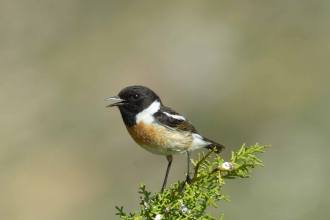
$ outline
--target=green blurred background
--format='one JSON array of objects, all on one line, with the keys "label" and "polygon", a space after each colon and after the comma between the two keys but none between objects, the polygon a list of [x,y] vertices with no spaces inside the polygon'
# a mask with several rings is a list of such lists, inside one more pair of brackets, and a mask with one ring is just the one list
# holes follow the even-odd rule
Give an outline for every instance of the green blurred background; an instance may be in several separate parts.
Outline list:
[{"label": "green blurred background", "polygon": [[[192,121],[200,133],[228,147],[223,156],[228,159],[231,150],[236,150],[244,143],[251,145],[257,142],[273,145],[261,158],[267,167],[254,169],[253,178],[226,182],[223,192],[231,197],[232,203],[220,202],[218,209],[208,209],[216,216],[225,213],[225,219],[328,219],[330,202],[328,166],[330,134],[330,73],[330,1],[280,1],[109,1],[95,0],[17,1],[1,1],[0,14],[0,112],[0,220],[61,220],[116,219],[114,205],[124,205],[126,211],[140,210],[138,188],[142,181],[151,191],[160,190],[167,163],[166,158],[151,154],[136,145],[127,133],[117,109],[107,109],[105,98],[117,94],[123,87],[140,84],[149,87],[159,94],[164,104],[171,107]],[[168,183],[184,179],[186,160],[184,154],[175,156]]]}]

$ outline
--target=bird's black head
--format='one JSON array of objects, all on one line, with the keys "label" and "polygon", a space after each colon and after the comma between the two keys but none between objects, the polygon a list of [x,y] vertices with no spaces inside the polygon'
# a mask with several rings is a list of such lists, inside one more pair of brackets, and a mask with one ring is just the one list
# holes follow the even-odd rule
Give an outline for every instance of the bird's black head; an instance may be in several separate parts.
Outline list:
[{"label": "bird's black head", "polygon": [[130,127],[136,124],[136,120],[135,116],[142,111],[150,106],[153,102],[157,101],[161,103],[161,101],[157,94],[150,89],[146,87],[142,86],[131,86],[125,88],[121,90],[118,96],[110,97],[105,100],[115,100],[119,101],[119,102],[106,106],[109,107],[118,106],[125,124]]}]

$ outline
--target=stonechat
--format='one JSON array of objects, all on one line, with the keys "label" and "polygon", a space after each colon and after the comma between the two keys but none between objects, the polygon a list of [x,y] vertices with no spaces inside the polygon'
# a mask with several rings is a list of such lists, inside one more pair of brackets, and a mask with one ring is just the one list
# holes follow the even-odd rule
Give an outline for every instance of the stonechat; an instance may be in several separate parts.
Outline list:
[{"label": "stonechat", "polygon": [[166,156],[168,164],[163,184],[160,192],[162,193],[166,186],[167,179],[173,159],[172,155],[185,152],[187,153],[188,163],[188,168],[186,180],[189,183],[191,179],[189,174],[190,164],[190,157],[191,151],[202,148],[212,149],[216,148],[215,152],[219,153],[226,147],[206,138],[199,134],[191,122],[181,115],[170,108],[163,105],[158,95],[149,88],[142,86],[130,86],[121,90],[118,96],[109,97],[105,100],[115,100],[119,102],[106,106],[109,107],[117,106],[119,109],[124,123],[128,132],[136,143],[146,150],[152,153]]}]

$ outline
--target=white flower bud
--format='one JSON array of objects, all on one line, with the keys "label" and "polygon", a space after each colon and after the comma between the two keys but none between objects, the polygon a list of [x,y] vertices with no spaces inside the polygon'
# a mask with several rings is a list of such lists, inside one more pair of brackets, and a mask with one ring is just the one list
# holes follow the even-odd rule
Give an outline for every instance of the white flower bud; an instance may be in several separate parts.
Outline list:
[{"label": "white flower bud", "polygon": [[162,219],[162,215],[158,214],[157,214],[154,219],[155,220],[161,220]]},{"label": "white flower bud", "polygon": [[180,213],[188,213],[189,215],[190,211],[185,205],[182,201],[180,207]]},{"label": "white flower bud", "polygon": [[221,164],[221,168],[225,169],[226,170],[231,170],[235,167],[234,166],[232,163],[228,162],[225,162]]}]

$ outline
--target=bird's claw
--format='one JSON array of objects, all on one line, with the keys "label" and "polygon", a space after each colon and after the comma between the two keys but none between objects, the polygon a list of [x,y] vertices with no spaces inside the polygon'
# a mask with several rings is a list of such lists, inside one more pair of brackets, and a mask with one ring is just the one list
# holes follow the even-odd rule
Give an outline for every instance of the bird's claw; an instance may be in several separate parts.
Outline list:
[{"label": "bird's claw", "polygon": [[182,188],[181,193],[185,193],[184,192],[186,189],[186,184],[189,183],[187,184],[192,184],[192,180],[190,176],[188,175],[187,174],[186,180],[185,180]]}]

